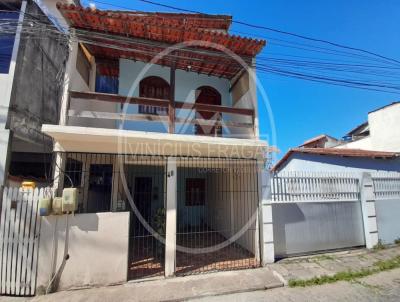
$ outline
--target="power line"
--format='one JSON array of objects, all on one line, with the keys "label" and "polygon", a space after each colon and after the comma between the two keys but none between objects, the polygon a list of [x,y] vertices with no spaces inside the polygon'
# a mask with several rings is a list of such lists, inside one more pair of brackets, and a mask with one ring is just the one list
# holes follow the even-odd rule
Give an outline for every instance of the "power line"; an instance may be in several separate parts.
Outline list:
[{"label": "power line", "polygon": [[[259,25],[252,24],[244,21],[236,20],[232,20],[232,23],[238,24],[253,28],[261,29],[273,32],[306,40],[325,44],[340,48],[356,51],[375,56],[395,63],[400,64],[398,60],[384,56],[374,52],[355,47],[348,46],[340,43],[332,42],[327,40],[316,38],[310,37],[303,35],[277,29],[270,27]],[[146,3],[161,7],[172,9],[178,11],[182,11],[187,13],[206,14],[202,12],[198,11],[190,10],[182,8],[176,6],[168,5],[153,1],[147,0],[137,0],[137,1]],[[112,6],[116,7],[120,7],[126,9],[132,9],[130,8],[112,4],[100,1],[94,0],[93,2]]]},{"label": "power line", "polygon": [[[259,72],[295,78],[328,84],[370,90],[382,91],[390,93],[398,93],[399,87],[397,84],[379,81],[376,77],[372,79],[359,78],[352,76],[348,78],[329,75],[325,72],[357,73],[364,75],[374,75],[377,71],[371,72],[375,69],[371,66],[360,68],[363,66],[352,66],[353,64],[347,64],[351,66],[345,66],[335,63],[328,65],[313,61],[299,60],[277,60],[273,58],[264,58],[260,58],[261,63],[257,63],[256,67]],[[151,43],[161,47],[166,46],[162,43],[144,40],[138,41],[116,35],[99,33],[92,31],[77,29],[76,31],[77,35],[75,36],[58,31],[55,27],[36,18],[33,21],[26,17],[27,26],[23,26],[22,33],[27,35],[27,38],[41,39],[51,37],[69,41],[76,41],[86,43],[91,43],[98,46],[108,48],[113,48],[125,51],[138,51],[137,45],[148,45]],[[159,52],[141,49],[142,53],[151,56],[153,56]],[[182,57],[179,53],[173,56],[178,59],[193,60],[193,58]],[[385,70],[396,70],[397,68],[388,69],[388,66],[375,65]],[[133,43],[136,48],[126,47],[126,43],[129,45]],[[379,74],[380,77],[388,77],[390,74]],[[221,60],[217,63],[220,67],[223,64]],[[115,42],[122,43],[119,47]],[[316,71],[323,72],[323,74],[315,73]],[[7,29],[0,32],[6,33]],[[110,40],[110,43],[103,40]],[[212,70],[211,67],[206,70]],[[13,31],[13,29],[7,28]]]}]

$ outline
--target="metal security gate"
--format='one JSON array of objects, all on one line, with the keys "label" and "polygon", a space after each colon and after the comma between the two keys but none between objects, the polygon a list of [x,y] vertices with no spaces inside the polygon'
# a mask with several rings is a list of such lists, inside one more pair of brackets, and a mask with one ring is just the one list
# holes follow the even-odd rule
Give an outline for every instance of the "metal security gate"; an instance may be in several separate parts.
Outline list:
[{"label": "metal security gate", "polygon": [[128,206],[131,211],[130,233],[129,244],[129,264],[128,279],[137,279],[164,275],[165,249],[165,245],[163,241],[165,237],[165,226],[166,222],[165,213],[166,187],[166,158],[157,156],[130,156],[125,158],[125,174],[130,194],[135,205],[135,211],[129,204]]},{"label": "metal security gate", "polygon": [[19,188],[4,188],[1,201],[0,236],[0,295],[30,296],[35,295],[37,269],[38,247],[40,228],[40,220],[38,214],[38,201],[44,189],[38,190],[23,191]]},{"label": "metal security gate", "polygon": [[257,161],[240,159],[200,158],[177,158],[177,232],[176,275],[184,275],[212,271],[252,268],[260,265],[259,254],[259,242],[257,226],[258,198],[258,184]]},{"label": "metal security gate", "polygon": [[281,172],[277,175],[273,175],[271,180],[272,200],[273,233],[275,252],[277,258],[315,253],[330,250],[346,249],[365,245],[365,240],[360,193],[360,184],[356,174],[341,173]]}]

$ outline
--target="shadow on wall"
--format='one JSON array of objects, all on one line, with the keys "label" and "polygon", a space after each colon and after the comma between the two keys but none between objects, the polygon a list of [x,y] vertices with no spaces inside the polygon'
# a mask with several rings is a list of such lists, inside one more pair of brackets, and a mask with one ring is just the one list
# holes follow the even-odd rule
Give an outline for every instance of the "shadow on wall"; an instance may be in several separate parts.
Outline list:
[{"label": "shadow on wall", "polygon": [[354,247],[365,246],[365,241],[361,205],[359,201],[340,201],[336,202],[308,202],[288,204],[289,203],[273,204],[272,210],[274,225],[274,233],[275,253],[277,258],[312,253],[320,251],[340,249]]},{"label": "shadow on wall", "polygon": [[[104,212],[98,213],[68,215],[68,228],[66,228],[67,220],[67,215],[41,217],[41,224],[37,284],[39,288],[52,291],[81,286],[99,286],[125,282],[127,278],[129,227],[129,212],[120,212],[116,213]],[[49,287],[49,281],[54,277],[54,281]]]},{"label": "shadow on wall", "polygon": [[[284,204],[280,205],[273,205],[272,208],[273,217],[273,221],[275,221],[275,217],[279,217],[280,224],[274,223],[273,228],[273,235],[275,239],[275,243],[277,246],[276,250],[286,251],[287,249],[286,242],[287,244],[286,235],[286,227],[287,225],[305,221],[305,216],[303,212],[300,207],[296,204]],[[291,215],[287,215],[288,212]],[[278,238],[280,240],[276,240]]]}]

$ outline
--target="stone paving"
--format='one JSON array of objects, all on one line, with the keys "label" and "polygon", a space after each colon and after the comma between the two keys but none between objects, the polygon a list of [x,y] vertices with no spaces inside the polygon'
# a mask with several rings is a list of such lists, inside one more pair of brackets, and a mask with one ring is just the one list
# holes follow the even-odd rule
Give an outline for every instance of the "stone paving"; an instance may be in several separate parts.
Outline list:
[{"label": "stone paving", "polygon": [[295,302],[322,301],[320,302],[339,302],[350,301],[375,302],[379,301],[386,302],[396,302],[400,301],[400,269],[395,269],[390,271],[386,271],[363,278],[354,282],[339,282],[332,284],[328,284],[316,286],[312,286],[303,288],[290,288],[286,287],[273,289],[273,290],[238,293],[234,295],[228,295],[195,299],[190,301],[205,302],[223,302],[227,301],[234,302],[282,302],[286,301]]},{"label": "stone paving", "polygon": [[279,277],[283,280],[285,284],[292,279],[308,279],[323,275],[333,275],[338,272],[351,270],[354,271],[373,267],[374,263],[380,260],[387,260],[400,255],[400,246],[394,246],[381,250],[369,250],[363,249],[317,255],[314,256],[291,258],[284,259],[268,266],[268,269],[276,272]]}]

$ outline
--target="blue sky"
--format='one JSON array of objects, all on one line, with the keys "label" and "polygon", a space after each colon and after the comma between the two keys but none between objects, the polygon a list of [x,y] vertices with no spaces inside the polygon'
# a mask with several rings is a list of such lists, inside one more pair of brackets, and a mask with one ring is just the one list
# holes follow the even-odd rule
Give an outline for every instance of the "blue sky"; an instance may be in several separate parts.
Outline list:
[{"label": "blue sky", "polygon": [[[400,34],[399,30],[400,10],[400,1],[396,0],[375,1],[355,0],[338,0],[332,1],[310,0],[305,1],[291,0],[272,1],[268,0],[245,1],[241,0],[236,1],[218,0],[186,1],[156,0],[162,3],[212,14],[231,14],[233,19],[275,28],[286,31],[336,42],[350,46],[364,49],[400,60]],[[341,137],[348,131],[366,120],[368,111],[400,99],[400,95],[342,87],[259,73],[260,80],[267,93],[275,122],[277,138],[276,143],[281,152],[277,155],[278,159],[290,148],[298,145],[307,139],[323,133],[337,137]],[[118,0],[103,0],[106,2],[129,7],[136,10],[151,11],[174,11],[133,0],[128,1]],[[261,95],[259,94],[260,127],[262,134],[267,136],[272,144],[270,121]],[[280,39],[291,40],[290,37],[274,34],[262,30],[258,30],[233,23],[231,30],[235,31],[250,33],[254,36],[268,36]],[[266,57],[279,54],[290,55],[299,55],[298,50],[282,47],[269,43],[267,38],[267,45],[261,55]],[[319,53],[306,52],[308,57],[318,59]],[[108,8],[97,2],[97,8]],[[295,40],[303,43],[308,41]],[[113,6],[108,9],[118,9]],[[82,4],[88,4],[86,0]]]}]

